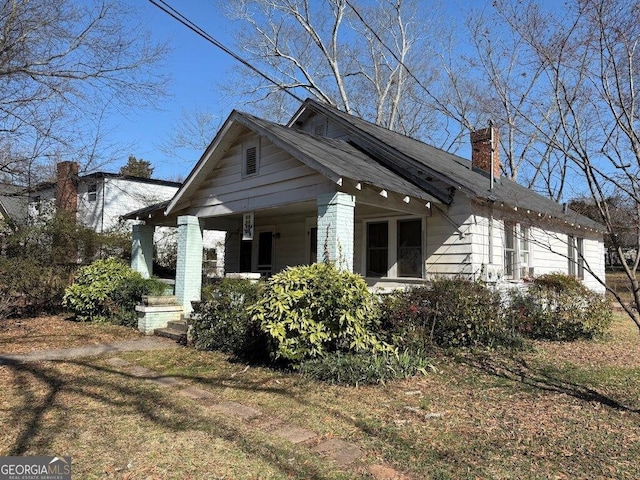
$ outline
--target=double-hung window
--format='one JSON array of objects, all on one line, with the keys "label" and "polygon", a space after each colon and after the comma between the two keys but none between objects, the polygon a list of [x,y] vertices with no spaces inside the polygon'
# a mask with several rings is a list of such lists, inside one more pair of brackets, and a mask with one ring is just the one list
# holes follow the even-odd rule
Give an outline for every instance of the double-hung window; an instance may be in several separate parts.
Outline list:
[{"label": "double-hung window", "polygon": [[389,254],[389,226],[387,221],[382,222],[372,222],[367,224],[367,244],[366,249],[367,253],[366,268],[366,276],[371,277],[382,277],[387,276],[389,264],[388,260]]},{"label": "double-hung window", "polygon": [[519,279],[528,275],[528,269],[531,260],[530,241],[530,227],[506,221],[504,224],[505,233],[504,238],[504,273],[506,278],[515,279]]},{"label": "double-hung window", "polygon": [[411,219],[393,219],[381,221],[370,221],[365,224],[366,239],[365,244],[365,277],[397,277],[422,278],[424,260],[423,249],[422,218],[413,218]]},{"label": "double-hung window", "polygon": [[95,202],[97,199],[97,183],[93,183],[88,185],[88,201],[91,202]]},{"label": "double-hung window", "polygon": [[504,246],[504,273],[506,278],[514,278],[516,266],[515,264],[516,256],[515,252],[516,248],[516,225],[517,224],[505,221],[504,226],[505,235],[504,238],[505,241]]},{"label": "double-hung window", "polygon": [[570,235],[567,242],[568,248],[567,256],[568,260],[568,274],[579,279],[584,279],[584,239]]}]

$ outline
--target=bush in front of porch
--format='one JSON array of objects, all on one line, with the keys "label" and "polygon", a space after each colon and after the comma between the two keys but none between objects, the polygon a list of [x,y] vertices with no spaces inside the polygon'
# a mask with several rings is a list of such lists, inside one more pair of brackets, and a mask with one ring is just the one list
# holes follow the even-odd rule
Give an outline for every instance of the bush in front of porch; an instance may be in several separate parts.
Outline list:
[{"label": "bush in front of porch", "polygon": [[382,351],[387,348],[377,337],[379,310],[379,304],[360,275],[338,269],[334,264],[327,262],[305,266],[291,267],[275,275],[268,281],[261,299],[250,309],[253,318],[274,341],[276,346],[275,357],[297,364],[304,360],[323,356],[335,352],[371,352]]},{"label": "bush in front of porch", "polygon": [[202,301],[195,306],[190,319],[189,344],[199,350],[218,350],[244,360],[261,363],[270,361],[274,347],[269,338],[260,328],[260,324],[252,320],[249,310],[260,298],[264,289],[264,281],[254,283],[245,279],[224,278],[217,282],[203,288]]},{"label": "bush in front of porch", "polygon": [[145,279],[122,261],[115,258],[97,260],[91,264],[78,269],[72,285],[65,290],[63,305],[74,314],[75,319],[81,321],[106,322],[128,326],[137,326],[137,318],[135,307],[140,301],[143,295],[159,295],[163,292],[165,287],[163,283],[156,279]]},{"label": "bush in front of porch", "polygon": [[484,284],[463,278],[439,278],[433,280],[430,286],[416,288],[403,292],[398,292],[385,297],[381,327],[386,333],[390,342],[397,345],[402,345],[411,350],[430,350],[434,348],[471,348],[520,347],[522,340],[511,324],[502,304],[501,294],[488,288]]}]

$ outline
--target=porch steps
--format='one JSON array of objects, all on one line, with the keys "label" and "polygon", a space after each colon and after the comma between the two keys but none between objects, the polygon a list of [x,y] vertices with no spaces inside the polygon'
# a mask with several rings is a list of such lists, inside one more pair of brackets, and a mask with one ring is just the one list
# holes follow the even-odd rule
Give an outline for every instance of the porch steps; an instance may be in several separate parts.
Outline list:
[{"label": "porch steps", "polygon": [[177,342],[182,344],[186,344],[187,338],[187,330],[188,328],[186,320],[177,320],[173,321],[169,321],[166,328],[159,328],[154,331],[155,335],[171,339]]}]

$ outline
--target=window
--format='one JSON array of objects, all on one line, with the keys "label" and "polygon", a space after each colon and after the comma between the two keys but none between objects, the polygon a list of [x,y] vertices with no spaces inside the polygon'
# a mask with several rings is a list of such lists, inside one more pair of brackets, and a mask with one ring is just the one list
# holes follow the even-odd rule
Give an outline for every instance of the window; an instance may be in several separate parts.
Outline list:
[{"label": "window", "polygon": [[240,258],[239,271],[243,273],[252,271],[252,240],[241,240],[240,249]]},{"label": "window", "polygon": [[568,236],[568,274],[579,279],[584,279],[584,238],[577,238],[573,236]]},{"label": "window", "polygon": [[258,173],[259,163],[259,146],[257,142],[245,145],[243,149],[243,161],[242,176],[249,176],[254,175]]},{"label": "window", "polygon": [[576,238],[577,258],[577,277],[580,279],[584,279],[584,238]]},{"label": "window", "polygon": [[399,277],[422,277],[422,247],[421,220],[402,220],[397,222],[397,262],[398,268],[397,273]]},{"label": "window", "polygon": [[310,236],[309,245],[309,252],[310,264],[317,263],[317,239],[318,231],[317,227],[311,227],[309,230],[309,238]]},{"label": "window", "polygon": [[410,218],[408,219],[399,219],[377,220],[365,222],[364,229],[365,238],[363,262],[364,264],[363,273],[366,277],[415,278],[422,278],[424,268],[423,233],[423,218]]},{"label": "window", "polygon": [[94,183],[88,185],[88,201],[91,202],[95,202],[97,198],[97,185],[98,184]]},{"label": "window", "polygon": [[515,252],[516,243],[515,240],[515,230],[516,226],[514,223],[506,222],[504,224],[505,233],[504,254],[504,273],[506,278],[514,278],[515,266],[515,261],[516,257]]},{"label": "window", "polygon": [[389,250],[388,245],[389,241],[388,234],[388,222],[367,223],[366,270],[366,276],[371,277],[382,277],[388,275],[388,256]]},{"label": "window", "polygon": [[530,239],[530,227],[506,221],[504,223],[505,234],[504,237],[504,273],[506,278],[514,279],[518,279],[529,276],[531,269],[528,268],[531,262]]},{"label": "window", "polygon": [[520,249],[518,255],[520,258],[520,278],[529,277],[529,257],[530,259],[529,250],[529,227],[525,227],[520,224],[520,240],[519,245]]}]

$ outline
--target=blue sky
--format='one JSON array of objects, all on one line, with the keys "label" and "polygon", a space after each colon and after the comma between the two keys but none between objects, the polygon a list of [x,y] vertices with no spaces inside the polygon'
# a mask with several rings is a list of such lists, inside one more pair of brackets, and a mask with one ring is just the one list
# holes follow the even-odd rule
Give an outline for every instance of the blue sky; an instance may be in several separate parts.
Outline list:
[{"label": "blue sky", "polygon": [[[169,96],[160,100],[158,109],[114,114],[109,120],[109,128],[118,143],[123,145],[127,153],[120,159],[114,159],[108,168],[115,171],[126,162],[128,154],[150,161],[154,167],[154,177],[168,179],[182,179],[187,175],[198,159],[201,152],[190,152],[188,161],[171,158],[161,150],[161,144],[169,138],[179,122],[183,111],[192,111],[196,109],[213,113],[224,119],[233,108],[242,108],[231,99],[224,99],[216,90],[216,82],[223,82],[234,64],[233,59],[167,15],[147,0],[125,0],[138,9],[145,23],[156,40],[168,42],[171,48],[164,67],[170,79]],[[231,46],[230,23],[222,13],[217,11],[212,0],[167,0],[170,4],[222,43]],[[489,0],[452,0],[445,6],[452,22],[463,22],[464,13],[471,5],[478,7],[491,4]]]},{"label": "blue sky", "polygon": [[[186,176],[198,158],[198,153],[193,152],[194,157],[191,163],[175,161],[160,150],[160,145],[169,137],[176,126],[183,111],[190,111],[197,108],[226,116],[234,106],[221,104],[215,89],[215,82],[224,79],[224,74],[232,66],[232,60],[225,54],[183,26],[146,0],[126,0],[138,9],[149,29],[156,40],[167,42],[171,49],[163,66],[169,78],[168,96],[161,98],[157,109],[113,114],[109,122],[109,129],[130,155],[150,161],[155,168],[154,177],[169,179]],[[169,3],[221,42],[231,43],[224,17],[215,13],[212,3],[206,0],[173,0]],[[116,170],[126,162],[126,157],[113,162],[110,168]]]}]

